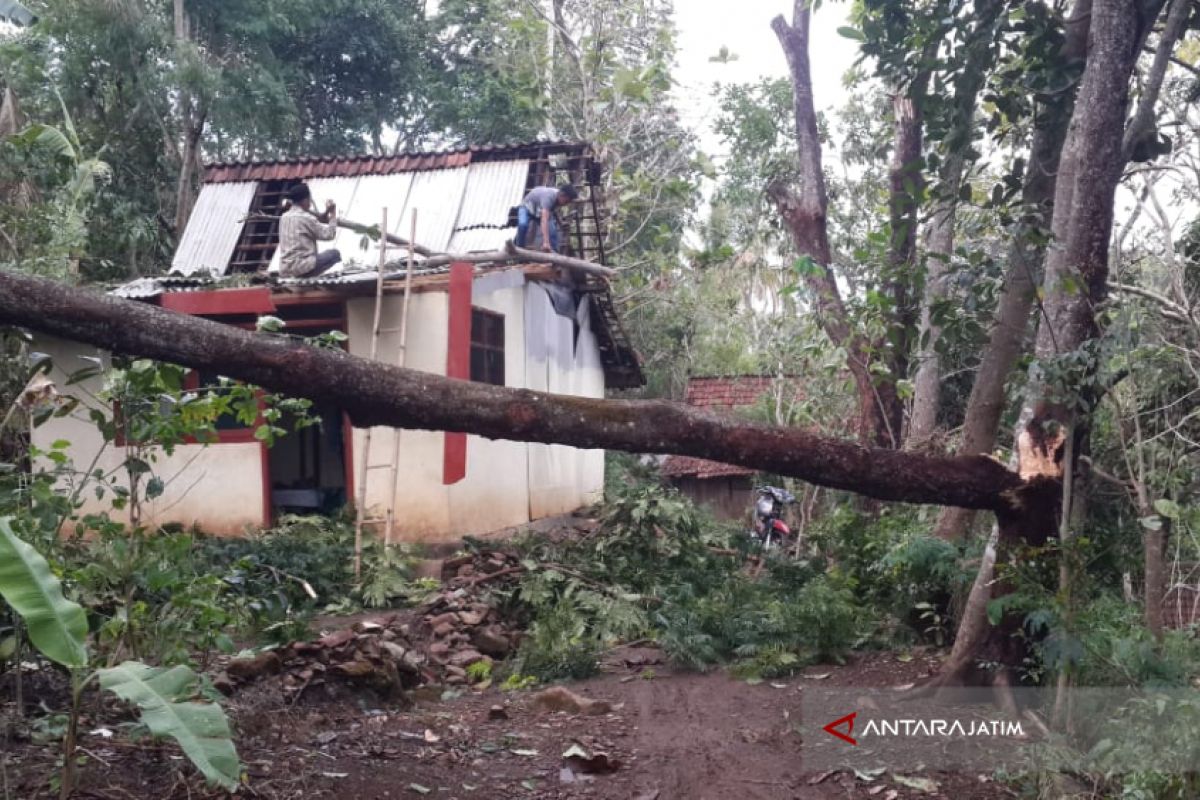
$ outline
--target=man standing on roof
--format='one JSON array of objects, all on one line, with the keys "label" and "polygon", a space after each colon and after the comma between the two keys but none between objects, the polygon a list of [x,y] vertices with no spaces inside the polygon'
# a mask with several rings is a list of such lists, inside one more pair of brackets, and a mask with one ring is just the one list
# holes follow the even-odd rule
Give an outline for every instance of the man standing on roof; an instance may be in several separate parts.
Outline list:
[{"label": "man standing on roof", "polygon": [[518,228],[515,245],[525,248],[531,223],[536,220],[542,233],[542,250],[549,252],[558,252],[558,226],[554,212],[557,207],[567,205],[577,199],[578,193],[574,186],[567,184],[557,187],[536,187],[527,194],[518,210]]},{"label": "man standing on roof", "polygon": [[312,277],[324,273],[342,260],[337,248],[318,253],[317,242],[334,240],[337,230],[336,205],[331,201],[327,201],[325,213],[318,215],[312,212],[312,201],[310,189],[305,183],[299,183],[288,190],[287,197],[292,206],[281,217],[279,226],[280,250],[280,274],[285,277],[294,278]]}]

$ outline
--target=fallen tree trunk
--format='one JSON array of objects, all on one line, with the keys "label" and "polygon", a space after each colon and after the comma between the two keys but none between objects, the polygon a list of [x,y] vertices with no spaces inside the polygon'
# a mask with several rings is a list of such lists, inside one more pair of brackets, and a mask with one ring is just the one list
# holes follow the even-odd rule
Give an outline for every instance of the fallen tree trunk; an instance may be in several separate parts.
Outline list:
[{"label": "fallen tree trunk", "polygon": [[665,401],[619,401],[549,394],[452,379],[371,361],[336,350],[316,348],[287,337],[250,333],[230,326],[17,273],[0,271],[0,324],[14,325],[123,353],[205,369],[289,395],[336,404],[349,413],[355,424],[466,432],[493,438],[649,453],[688,455],[741,465],[887,501],[944,504],[1006,513],[1020,506],[1025,481],[999,463],[985,456],[941,457],[867,447],[798,430],[753,424]]}]

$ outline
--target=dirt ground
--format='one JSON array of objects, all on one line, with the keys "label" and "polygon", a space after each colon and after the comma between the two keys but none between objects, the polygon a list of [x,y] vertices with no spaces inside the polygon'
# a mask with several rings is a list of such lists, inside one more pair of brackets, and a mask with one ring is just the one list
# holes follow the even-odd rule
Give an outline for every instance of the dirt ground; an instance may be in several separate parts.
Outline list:
[{"label": "dirt ground", "polygon": [[[926,676],[937,663],[938,655],[861,654],[847,664],[813,667],[792,678],[751,685],[718,671],[706,674],[678,673],[657,662],[656,651],[642,649],[615,659],[606,674],[568,687],[581,695],[611,703],[611,714],[585,716],[534,709],[534,691],[503,692],[495,688],[424,699],[413,709],[386,708],[361,698],[289,707],[274,683],[236,694],[228,704],[237,728],[237,745],[249,777],[242,796],[275,800],[299,798],[435,798],[442,800],[485,798],[631,800],[754,800],[770,798],[950,798],[966,800],[1015,796],[985,776],[927,774],[938,786],[932,791],[905,787],[888,774],[868,781],[849,773],[813,774],[806,772],[794,715],[806,686],[890,687]],[[215,798],[172,745],[129,742],[114,720],[90,718],[84,722],[82,779],[78,798]],[[50,781],[56,770],[53,748],[9,740],[3,772],[9,799],[55,797]],[[611,773],[588,775],[565,766],[564,753],[575,744],[591,755],[600,751],[619,764]],[[109,738],[93,731],[102,726],[118,731]]]}]

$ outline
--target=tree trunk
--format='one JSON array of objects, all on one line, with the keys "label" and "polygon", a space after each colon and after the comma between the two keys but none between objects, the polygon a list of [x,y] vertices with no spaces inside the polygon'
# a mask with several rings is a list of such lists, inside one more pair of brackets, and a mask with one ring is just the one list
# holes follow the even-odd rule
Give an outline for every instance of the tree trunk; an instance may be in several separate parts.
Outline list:
[{"label": "tree trunk", "polygon": [[947,503],[997,511],[1009,509],[1024,483],[1018,475],[987,457],[939,457],[889,450],[874,450],[846,441],[821,437],[793,428],[778,428],[712,415],[686,405],[661,401],[616,401],[534,392],[448,378],[358,358],[337,350],[322,349],[285,337],[250,333],[233,327],[12,272],[0,271],[0,321],[118,352],[161,360],[197,369],[207,369],[292,396],[308,398],[344,408],[358,427],[381,425],[414,429],[461,431],[493,438],[622,450],[637,453],[674,453],[738,464],[884,500],[920,503]]},{"label": "tree trunk", "polygon": [[887,444],[897,449],[902,443],[904,419],[903,403],[897,390],[897,382],[908,377],[912,333],[917,327],[920,309],[913,296],[920,200],[924,187],[923,164],[923,125],[922,110],[929,73],[923,70],[914,81],[908,91],[893,98],[894,131],[893,150],[889,174],[889,219],[890,235],[887,282],[896,313],[890,326],[895,336],[894,341],[877,340],[874,349],[878,352],[891,352],[887,364],[890,374],[876,383],[882,414],[886,423]]},{"label": "tree trunk", "polygon": [[[1080,352],[1098,335],[1094,313],[1105,298],[1115,190],[1123,167],[1121,152],[1129,84],[1144,32],[1157,14],[1157,6],[1144,18],[1135,6],[1122,0],[1097,0],[1093,4],[1087,61],[1070,125],[1063,161],[1074,165],[1060,174],[1053,224],[1060,246],[1046,262],[1044,319],[1039,329],[1036,352],[1044,366],[1063,354]],[[1052,382],[1047,371],[1034,369],[1031,373],[1033,413],[1017,439],[1019,474],[1027,481],[1019,493],[1021,502],[998,514],[997,580],[992,586],[991,597],[996,598],[1012,592],[1006,567],[1018,561],[1024,548],[1040,546],[1057,534],[1066,432],[1074,429],[1077,403]],[[1004,666],[995,678],[999,684],[1008,684],[1025,654],[1023,640],[1017,636],[1023,621],[1021,614],[1007,613],[987,631],[972,657]],[[1095,363],[1073,376],[1073,386],[1089,387]],[[1086,424],[1080,424],[1077,446],[1065,449],[1078,453],[1086,450]],[[1090,408],[1088,393],[1083,389],[1083,408]]]},{"label": "tree trunk", "polygon": [[[1020,218],[1009,247],[1004,281],[986,348],[968,401],[958,453],[963,454],[989,454],[995,446],[1001,416],[1006,406],[1005,386],[1026,346],[1030,316],[1040,278],[1040,265],[1046,252],[1045,233],[1052,214],[1061,155],[1074,103],[1074,93],[1069,91],[1038,103],[1022,193]],[[1078,0],[1065,26],[1065,38],[1060,62],[1065,66],[1081,62],[1085,58],[1091,16],[1092,0]],[[961,540],[969,529],[974,515],[967,509],[945,508],[935,524],[935,535],[951,541]]]},{"label": "tree trunk", "polygon": [[[181,162],[177,180],[175,204],[174,233],[176,240],[181,237],[191,213],[196,195],[196,185],[200,167],[200,157],[199,146],[206,120],[206,110],[202,101],[198,99],[185,87],[181,85],[179,100],[182,147],[180,153]],[[191,39],[191,27],[184,0],[172,0],[176,58],[181,62],[188,57],[186,51]]]},{"label": "tree trunk", "polygon": [[936,430],[941,396],[941,365],[937,348],[942,328],[933,318],[934,309],[946,296],[946,282],[954,249],[956,219],[960,196],[968,166],[966,154],[972,139],[977,98],[987,74],[987,67],[997,51],[996,23],[1005,3],[995,0],[976,0],[975,9],[979,20],[968,44],[965,64],[955,82],[954,101],[943,145],[943,166],[938,177],[937,204],[930,221],[926,250],[924,291],[918,334],[918,366],[914,382],[914,397],[905,446],[925,447],[930,444]]},{"label": "tree trunk", "polygon": [[[940,407],[941,372],[937,347],[941,334],[941,326],[933,321],[934,308],[945,296],[945,283],[953,251],[957,203],[957,198],[948,197],[940,202],[932,217],[927,241],[925,287],[918,332],[919,344],[918,366],[914,382],[914,396],[905,446],[921,448],[928,445],[932,440]],[[943,183],[948,189],[961,181],[962,158],[952,154],[953,165],[943,174]]]},{"label": "tree trunk", "polygon": [[174,221],[174,229],[176,240],[181,237],[194,206],[200,169],[200,142],[206,121],[206,111],[200,107],[193,108],[193,101],[185,97],[184,130],[184,139],[176,195],[176,211]]},{"label": "tree trunk", "polygon": [[821,326],[832,342],[846,349],[849,370],[856,386],[857,404],[857,431],[859,440],[864,446],[893,447],[900,434],[898,429],[889,435],[888,403],[880,396],[869,368],[871,358],[869,342],[851,329],[831,265],[832,258],[827,229],[828,202],[814,102],[808,48],[811,13],[807,0],[795,0],[792,25],[781,14],[771,22],[785,54],[792,80],[798,157],[796,186],[774,183],[767,190],[790,233],[797,255],[810,259],[811,267],[805,271],[803,279],[814,297],[815,312]]},{"label": "tree trunk", "polygon": [[1162,528],[1155,530],[1144,531],[1144,617],[1147,628],[1158,645],[1163,644],[1164,636],[1163,606],[1165,597],[1166,574],[1165,563],[1166,545],[1170,520],[1161,519]]}]

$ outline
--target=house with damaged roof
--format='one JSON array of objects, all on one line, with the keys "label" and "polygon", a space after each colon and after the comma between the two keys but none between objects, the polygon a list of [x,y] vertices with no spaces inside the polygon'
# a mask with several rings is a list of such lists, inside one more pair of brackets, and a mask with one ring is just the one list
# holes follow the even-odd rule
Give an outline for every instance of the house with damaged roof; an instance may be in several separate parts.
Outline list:
[{"label": "house with damaged roof", "polygon": [[[401,363],[401,328],[406,329],[403,365],[434,374],[563,394],[602,397],[608,388],[633,388],[645,382],[638,361],[621,327],[607,281],[595,274],[513,257],[489,260],[515,236],[516,207],[531,188],[572,182],[581,196],[560,218],[563,254],[604,266],[604,208],[600,167],[585,143],[535,143],[378,157],[322,158],[211,164],[167,276],[138,279],[112,290],[116,295],[250,329],[266,314],[284,321],[287,334],[308,336],[340,330],[350,353],[392,364]],[[317,407],[322,424],[287,435],[268,448],[236,420],[220,421],[217,443],[183,445],[154,466],[166,489],[144,506],[143,517],[152,524],[177,523],[227,535],[269,525],[284,512],[331,513],[357,498],[365,479],[368,517],[393,507],[395,540],[435,542],[491,531],[574,510],[600,498],[604,479],[604,452],[443,432],[373,429],[369,436],[337,407]],[[334,200],[342,218],[378,227],[386,211],[388,234],[417,243],[409,276],[409,250],[388,247],[382,271],[378,239],[340,228],[335,242],[345,263],[317,277],[296,279],[278,276],[278,219],[286,191],[300,181],[308,183],[318,207]],[[56,440],[69,440],[75,461],[116,469],[124,456],[104,449],[100,434],[77,414],[49,421],[35,431],[35,444],[46,449]],[[51,356],[59,382],[101,353],[79,343],[41,339],[36,347]],[[186,385],[194,390],[220,383],[221,375],[192,372]],[[96,376],[79,395],[99,395],[102,378]]]}]

